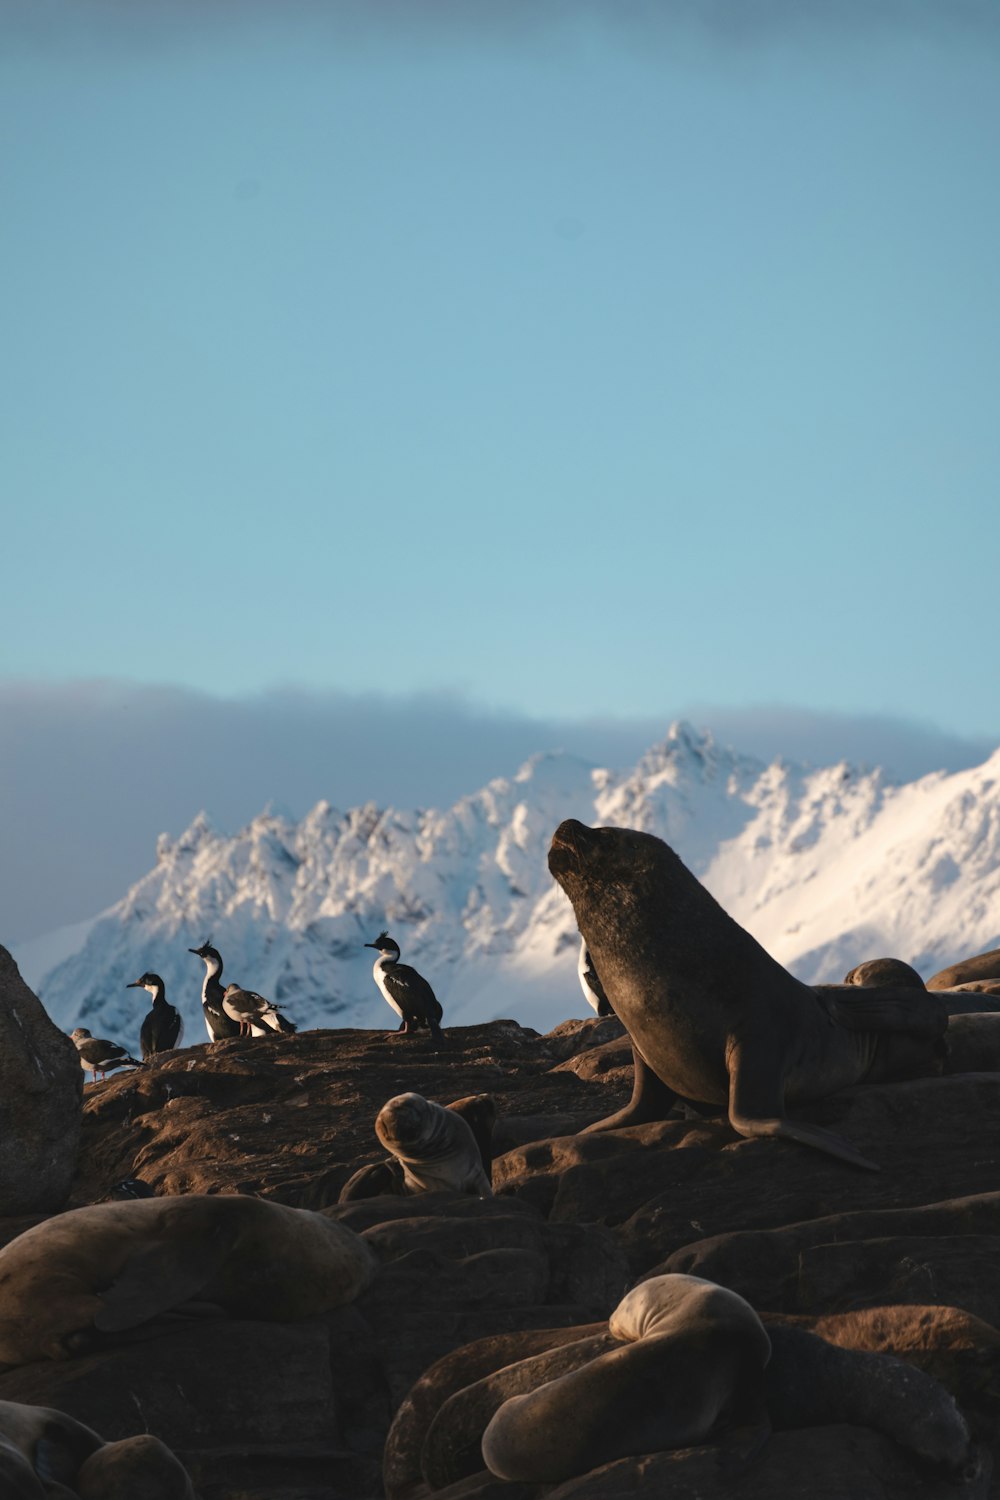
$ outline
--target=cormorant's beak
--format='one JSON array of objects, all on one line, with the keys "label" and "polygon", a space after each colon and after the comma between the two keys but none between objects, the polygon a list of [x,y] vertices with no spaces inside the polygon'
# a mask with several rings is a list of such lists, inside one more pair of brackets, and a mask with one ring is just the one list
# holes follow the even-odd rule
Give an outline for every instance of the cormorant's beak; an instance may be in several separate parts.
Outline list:
[{"label": "cormorant's beak", "polygon": [[365,943],[364,946],[369,948],[378,949],[378,945],[374,943]]},{"label": "cormorant's beak", "polygon": [[144,987],[143,986],[141,981],[137,981],[126,984],[126,988]]},{"label": "cormorant's beak", "polygon": [[202,956],[199,949],[189,948],[188,951],[197,956]]}]

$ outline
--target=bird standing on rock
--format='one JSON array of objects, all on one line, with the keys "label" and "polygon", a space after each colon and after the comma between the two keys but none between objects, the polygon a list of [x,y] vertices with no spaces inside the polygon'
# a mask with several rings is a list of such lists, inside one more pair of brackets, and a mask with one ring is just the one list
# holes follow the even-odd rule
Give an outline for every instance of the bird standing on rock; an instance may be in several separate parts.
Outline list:
[{"label": "bird standing on rock", "polygon": [[93,1081],[97,1081],[98,1072],[104,1076],[108,1070],[127,1065],[142,1066],[141,1062],[133,1057],[122,1047],[106,1039],[94,1038],[89,1029],[80,1027],[73,1030],[70,1035],[78,1050],[82,1069],[92,1072]]},{"label": "bird standing on rock", "polygon": [[380,991],[389,1005],[401,1018],[399,1031],[409,1034],[424,1025],[436,1040],[444,1039],[440,1024],[443,1011],[429,983],[413,967],[399,963],[400,946],[383,931],[374,942],[363,946],[376,949],[379,955],[373,967],[373,976]]},{"label": "bird standing on rock", "polygon": [[243,989],[234,983],[225,988],[222,1004],[226,1015],[239,1024],[240,1035],[250,1035],[256,1027],[266,1027],[274,1031],[286,1034],[294,1034],[297,1030],[296,1026],[285,1018],[274,1004],[255,992]]},{"label": "bird standing on rock", "polygon": [[223,961],[218,951],[207,939],[199,948],[188,949],[206,964],[201,996],[204,1016],[209,1037],[212,1042],[239,1035],[240,1028],[223,1009],[224,987],[220,979],[223,968]]},{"label": "bird standing on rock", "polygon": [[164,982],[160,976],[147,971],[138,980],[128,984],[127,988],[145,988],[152,996],[152,1007],[144,1019],[140,1031],[140,1041],[143,1060],[147,1059],[155,1053],[172,1050],[180,1045],[183,1037],[183,1020],[178,1010],[166,1001]]}]

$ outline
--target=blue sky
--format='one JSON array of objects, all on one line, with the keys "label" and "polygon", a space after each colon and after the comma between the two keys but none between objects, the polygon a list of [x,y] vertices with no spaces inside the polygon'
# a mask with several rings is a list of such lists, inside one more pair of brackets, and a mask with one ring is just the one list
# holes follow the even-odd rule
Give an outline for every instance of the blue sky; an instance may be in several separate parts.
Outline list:
[{"label": "blue sky", "polygon": [[993,564],[1000,535],[998,173],[1000,33],[987,7],[844,6],[837,22],[810,5],[676,6],[671,24],[644,5],[552,7],[543,25],[525,8],[414,6],[375,28],[356,5],[63,5],[12,6],[0,73],[0,113],[5,149],[3,453],[10,507],[1,672],[25,680],[120,678],[244,695],[280,683],[352,692],[456,691],[521,713],[559,716],[667,714],[690,703],[797,703],[820,709],[917,715],[971,735],[997,733]]},{"label": "blue sky", "polygon": [[232,828],[272,798],[300,815],[313,800],[445,803],[539,750],[564,746],[598,762],[627,765],[681,712],[760,756],[883,762],[898,776],[975,763],[999,740],[994,573],[1000,545],[1000,175],[1000,7],[982,0],[580,0],[576,3],[317,0],[7,0],[0,23],[0,153],[3,163],[0,402],[5,567],[0,609],[0,906],[12,938],[92,915],[149,866],[157,831],[180,832],[200,806]]}]

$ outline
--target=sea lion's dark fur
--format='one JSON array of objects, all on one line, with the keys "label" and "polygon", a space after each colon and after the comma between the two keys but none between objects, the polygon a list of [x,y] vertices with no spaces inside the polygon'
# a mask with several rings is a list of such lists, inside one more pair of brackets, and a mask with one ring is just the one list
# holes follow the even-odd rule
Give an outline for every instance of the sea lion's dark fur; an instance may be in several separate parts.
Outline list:
[{"label": "sea lion's dark fur", "polygon": [[558,827],[549,854],[549,868],[569,898],[614,1010],[631,1034],[635,1065],[635,1089],[629,1106],[588,1129],[606,1130],[663,1118],[678,1098],[727,1106],[731,1126],[743,1136],[777,1136],[809,1145],[861,1167],[874,1167],[845,1139],[816,1125],[785,1118],[785,1104],[818,1099],[866,1079],[873,1081],[933,1070],[935,1049],[948,1024],[946,1007],[923,991],[839,989],[829,998],[795,979],[725,912],[663,841],[637,830],[587,827],[570,819]]}]

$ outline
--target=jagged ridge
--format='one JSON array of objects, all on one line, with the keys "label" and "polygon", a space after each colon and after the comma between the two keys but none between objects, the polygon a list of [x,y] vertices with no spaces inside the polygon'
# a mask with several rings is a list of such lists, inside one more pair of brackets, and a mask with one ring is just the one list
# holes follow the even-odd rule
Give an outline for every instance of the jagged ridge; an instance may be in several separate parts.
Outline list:
[{"label": "jagged ridge", "polygon": [[375,988],[363,944],[386,926],[434,985],[449,1021],[467,1023],[508,1015],[542,1030],[584,1007],[575,979],[576,932],[570,907],[547,873],[545,857],[551,832],[564,817],[643,828],[667,839],[724,905],[780,959],[807,981],[838,979],[852,963],[887,952],[907,959],[926,974],[964,953],[1000,945],[1000,750],[981,767],[896,787],[880,772],[840,765],[815,770],[778,761],[769,766],[725,748],[681,722],[627,774],[594,768],[566,754],[537,755],[509,779],[498,779],[444,811],[380,809],[371,804],[342,813],[322,801],[298,823],[266,810],[237,835],[220,834],[201,813],[178,840],[160,836],[156,866],[90,927],[84,946],[41,976],[39,991],[56,1022],[128,1039],[136,1031],[142,1007],[125,985],[149,967],[162,974],[195,1039],[202,1034],[199,961],[185,951],[210,935],[226,959],[226,975],[282,1003],[300,1027],[335,1025],[387,1026],[393,1021]]}]

